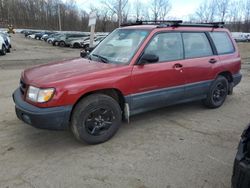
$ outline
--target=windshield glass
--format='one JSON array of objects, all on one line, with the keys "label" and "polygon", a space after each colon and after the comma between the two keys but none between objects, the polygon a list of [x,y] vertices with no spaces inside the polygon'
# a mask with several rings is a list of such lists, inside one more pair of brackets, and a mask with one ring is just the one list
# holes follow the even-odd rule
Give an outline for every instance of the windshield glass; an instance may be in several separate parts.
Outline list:
[{"label": "windshield glass", "polygon": [[94,49],[90,55],[90,58],[94,60],[100,60],[100,56],[103,60],[103,57],[107,63],[122,64],[128,64],[142,42],[146,37],[149,33],[150,32],[146,30],[130,29],[117,29],[108,36]]}]

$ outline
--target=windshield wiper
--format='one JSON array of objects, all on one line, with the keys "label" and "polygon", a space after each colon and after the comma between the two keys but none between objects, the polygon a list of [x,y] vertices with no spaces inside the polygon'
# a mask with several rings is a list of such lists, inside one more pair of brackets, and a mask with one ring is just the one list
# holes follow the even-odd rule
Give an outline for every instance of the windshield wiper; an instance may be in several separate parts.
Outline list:
[{"label": "windshield wiper", "polygon": [[96,57],[102,61],[104,63],[109,63],[109,60],[106,58],[102,56],[95,54],[90,54],[95,57]]}]

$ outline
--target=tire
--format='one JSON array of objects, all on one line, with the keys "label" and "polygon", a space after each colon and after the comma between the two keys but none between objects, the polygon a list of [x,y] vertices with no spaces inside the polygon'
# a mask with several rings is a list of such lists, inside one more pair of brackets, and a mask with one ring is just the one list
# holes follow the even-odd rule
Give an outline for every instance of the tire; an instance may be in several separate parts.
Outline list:
[{"label": "tire", "polygon": [[121,109],[119,105],[116,100],[109,96],[102,94],[95,94],[88,96],[80,101],[76,106],[73,112],[71,124],[71,129],[74,135],[79,141],[84,142],[88,144],[97,144],[102,143],[108,140],[113,137],[118,130],[121,124],[122,118],[122,114]]},{"label": "tire", "polygon": [[7,50],[6,48],[6,52],[8,53],[12,52],[11,51],[9,46]]},{"label": "tire", "polygon": [[64,41],[60,41],[59,44],[60,47],[66,47],[66,43]]},{"label": "tire", "polygon": [[74,43],[73,46],[73,48],[80,48],[82,46],[78,43]]},{"label": "tire", "polygon": [[83,45],[85,46],[82,48],[87,49],[89,48],[89,44],[85,44],[87,45]]},{"label": "tire", "polygon": [[7,48],[6,50],[6,48],[3,44],[2,47],[0,54],[2,55],[6,55]]},{"label": "tire", "polygon": [[224,101],[225,101],[228,94],[229,86],[228,80],[223,76],[218,76],[217,78],[212,84],[209,91],[206,99],[204,100],[203,101],[204,105],[209,108],[217,108],[223,105]]}]

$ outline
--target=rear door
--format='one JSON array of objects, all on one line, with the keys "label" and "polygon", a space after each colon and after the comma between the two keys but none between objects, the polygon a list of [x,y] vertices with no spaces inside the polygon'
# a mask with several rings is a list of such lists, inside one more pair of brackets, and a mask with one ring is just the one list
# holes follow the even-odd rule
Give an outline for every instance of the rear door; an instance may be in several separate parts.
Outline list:
[{"label": "rear door", "polygon": [[186,79],[185,98],[187,100],[193,100],[205,98],[211,83],[214,77],[213,68],[219,60],[218,56],[216,54],[215,50],[212,46],[212,42],[208,35],[208,33],[204,32],[183,32],[182,35],[183,39],[185,59],[182,63],[183,63],[183,73]]},{"label": "rear door", "polygon": [[182,66],[182,62],[184,57],[183,50],[183,46],[182,42],[181,33],[175,32],[168,32],[164,33],[159,33],[154,36],[148,44],[144,50],[143,54],[151,54],[159,56],[159,61],[155,63],[150,63],[142,65],[134,65],[132,73],[132,91],[133,95],[131,95],[131,110],[132,114],[138,113],[170,104],[176,103],[182,99],[184,92],[185,77],[183,75]]}]

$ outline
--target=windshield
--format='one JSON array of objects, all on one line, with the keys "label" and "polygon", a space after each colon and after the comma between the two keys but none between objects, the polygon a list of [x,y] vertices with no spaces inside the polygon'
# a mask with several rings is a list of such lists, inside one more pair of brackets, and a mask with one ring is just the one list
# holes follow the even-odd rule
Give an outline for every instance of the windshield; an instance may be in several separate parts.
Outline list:
[{"label": "windshield", "polygon": [[106,63],[121,64],[128,64],[142,42],[146,37],[149,33],[150,32],[146,30],[130,29],[117,29],[108,36],[94,49],[90,55],[90,58],[94,60],[100,60],[100,57],[105,60]]}]

